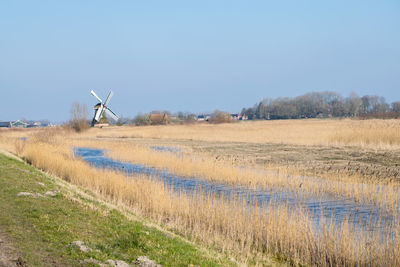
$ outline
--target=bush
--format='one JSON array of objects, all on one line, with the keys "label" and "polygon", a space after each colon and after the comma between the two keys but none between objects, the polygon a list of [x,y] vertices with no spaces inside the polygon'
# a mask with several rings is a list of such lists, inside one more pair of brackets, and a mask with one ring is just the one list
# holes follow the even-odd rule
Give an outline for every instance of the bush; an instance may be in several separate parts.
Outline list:
[{"label": "bush", "polygon": [[90,128],[90,125],[88,121],[83,119],[74,119],[76,120],[71,120],[68,122],[68,126],[72,129],[77,132],[82,132]]},{"label": "bush", "polygon": [[211,116],[209,120],[210,123],[227,123],[232,122],[232,119],[230,114],[226,112],[216,110]]},{"label": "bush", "polygon": [[139,126],[150,125],[151,121],[150,119],[150,115],[148,114],[138,114],[134,119],[135,125]]},{"label": "bush", "polygon": [[71,118],[68,124],[69,127],[77,132],[81,132],[86,130],[89,129],[90,125],[87,119],[87,107],[84,105],[77,102],[74,102],[72,105],[70,110]]}]

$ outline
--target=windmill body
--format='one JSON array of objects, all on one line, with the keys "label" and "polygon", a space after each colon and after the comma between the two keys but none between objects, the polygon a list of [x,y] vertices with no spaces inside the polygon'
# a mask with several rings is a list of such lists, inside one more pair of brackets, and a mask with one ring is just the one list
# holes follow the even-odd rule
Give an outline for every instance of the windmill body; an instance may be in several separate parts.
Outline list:
[{"label": "windmill body", "polygon": [[102,101],[96,94],[93,90],[91,90],[91,94],[100,102],[94,106],[95,113],[92,122],[92,126],[100,125],[104,121],[103,117],[105,119],[105,123],[108,124],[108,120],[105,116],[105,113],[109,116],[114,120],[116,121],[120,118],[108,107],[108,105],[113,95],[113,93],[111,90],[105,102]]}]

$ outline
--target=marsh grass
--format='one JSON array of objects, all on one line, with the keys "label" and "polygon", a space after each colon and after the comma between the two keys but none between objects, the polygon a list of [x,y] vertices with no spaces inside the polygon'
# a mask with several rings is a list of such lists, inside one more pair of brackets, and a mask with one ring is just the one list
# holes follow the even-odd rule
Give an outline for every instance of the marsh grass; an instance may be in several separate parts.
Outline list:
[{"label": "marsh grass", "polygon": [[[78,134],[59,129],[49,132],[45,130],[19,131],[0,131],[0,148],[16,153],[15,139],[28,136],[28,141],[20,154],[35,166],[58,176],[69,182],[91,190],[101,197],[181,233],[189,237],[237,256],[244,262],[250,262],[254,255],[275,255],[294,264],[302,263],[320,266],[344,265],[349,266],[395,266],[400,264],[400,227],[397,219],[382,233],[361,231],[349,221],[344,220],[339,227],[333,228],[333,224],[321,215],[319,228],[315,228],[307,213],[299,207],[294,211],[284,204],[277,204],[264,207],[246,203],[239,199],[217,198],[213,195],[199,192],[193,195],[172,193],[164,184],[143,175],[128,178],[121,174],[105,170],[96,170],[73,156],[72,148],[77,146],[106,149],[109,156],[119,160],[143,164],[150,167],[165,169],[174,174],[252,188],[259,186],[275,190],[291,191],[318,197],[328,195],[338,198],[349,198],[357,202],[374,204],[395,215],[399,208],[398,183],[382,183],[378,180],[363,181],[360,177],[339,173],[323,180],[305,179],[295,167],[270,166],[266,169],[240,168],[229,160],[220,160],[190,151],[179,154],[153,151],[144,145],[135,145],[129,141],[141,138],[160,138],[164,140],[192,140],[212,142],[282,143],[329,146],[355,146],[359,149],[398,149],[400,143],[399,122],[395,120],[380,121],[328,120],[301,120],[297,121],[249,122],[215,125],[187,125],[94,129]],[[377,192],[376,186],[386,185]]]},{"label": "marsh grass", "polygon": [[372,119],[374,120],[334,119],[327,119],[323,120],[315,119],[309,119],[307,120],[288,120],[266,121],[248,121],[232,124],[205,124],[183,125],[174,125],[143,127],[111,127],[103,131],[98,129],[86,133],[86,136],[109,138],[148,138],[168,140],[192,140],[212,142],[230,142],[259,143],[268,143],[305,145],[312,146],[316,145],[331,146],[355,146],[363,148],[376,149],[400,149],[400,120],[396,119],[384,120]]},{"label": "marsh grass", "polygon": [[347,127],[339,130],[335,130],[328,140],[331,144],[338,144],[353,145],[361,147],[367,147],[378,149],[385,149],[398,148],[400,144],[400,120],[378,120],[374,120],[360,121],[353,121],[353,123],[346,125]]},{"label": "marsh grass", "polygon": [[15,140],[15,151],[18,156],[22,155],[23,152],[25,148],[25,141],[20,139],[16,139],[18,140]]},{"label": "marsh grass", "polygon": [[321,266],[343,265],[350,266],[362,266],[366,265],[381,266],[382,264],[395,266],[399,264],[400,246],[399,247],[400,228],[397,221],[391,232],[386,234],[383,238],[376,233],[363,232],[354,228],[350,222],[343,221],[341,226],[335,229],[321,219],[320,223],[321,227],[316,229],[305,212],[298,208],[294,213],[284,204],[272,204],[267,207],[260,207],[255,204],[249,205],[240,199],[216,198],[211,194],[198,193],[193,195],[182,194],[175,194],[165,187],[163,183],[140,176],[128,178],[121,174],[111,171],[93,169],[85,163],[73,158],[69,147],[64,145],[55,145],[36,142],[29,144],[25,150],[24,156],[30,162],[37,167],[59,176],[71,183],[79,185],[92,190],[97,194],[119,205],[125,205],[135,212],[208,245],[218,247],[226,251],[230,251],[246,259],[257,253],[274,254],[291,261],[296,264],[303,263]]},{"label": "marsh grass", "polygon": [[295,169],[286,167],[280,168],[271,168],[266,170],[243,168],[238,167],[227,161],[217,161],[213,158],[204,156],[201,157],[189,155],[155,151],[147,147],[131,144],[124,142],[111,141],[101,142],[102,141],[75,140],[71,146],[101,148],[105,150],[108,156],[115,159],[127,162],[131,162],[167,171],[179,176],[192,177],[196,179],[204,179],[209,181],[237,186],[245,186],[249,188],[260,188],[277,191],[288,191],[300,194],[305,194],[312,197],[319,198],[325,196],[329,196],[337,198],[352,199],[356,202],[379,205],[380,207],[389,212],[398,210],[400,203],[399,187],[397,183],[361,183],[359,179],[355,176],[347,176],[343,174],[338,177],[331,177],[331,179],[325,179],[309,178],[305,177]]}]

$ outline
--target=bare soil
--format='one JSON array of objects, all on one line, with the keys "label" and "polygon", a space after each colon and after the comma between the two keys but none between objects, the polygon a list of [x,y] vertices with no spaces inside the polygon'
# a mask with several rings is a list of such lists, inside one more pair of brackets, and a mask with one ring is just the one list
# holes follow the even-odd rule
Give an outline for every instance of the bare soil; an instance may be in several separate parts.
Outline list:
[{"label": "bare soil", "polygon": [[264,167],[270,165],[277,165],[281,166],[294,167],[300,171],[315,175],[344,173],[350,175],[358,175],[366,179],[379,179],[379,180],[400,182],[400,151],[396,150],[385,150],[379,151],[365,150],[354,147],[335,147],[313,146],[304,146],[280,144],[225,144],[217,146],[203,146],[200,150],[207,151],[217,157],[231,158],[237,161]]},{"label": "bare soil", "polygon": [[6,235],[4,231],[0,228],[0,267],[19,266],[25,266],[24,261],[23,261],[21,256],[17,252],[12,245],[12,242],[10,238]]}]

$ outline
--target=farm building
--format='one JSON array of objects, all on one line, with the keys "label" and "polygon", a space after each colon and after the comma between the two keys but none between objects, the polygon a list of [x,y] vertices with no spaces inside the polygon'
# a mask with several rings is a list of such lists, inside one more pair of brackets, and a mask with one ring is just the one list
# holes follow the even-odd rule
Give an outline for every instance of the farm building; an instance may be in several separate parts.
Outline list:
[{"label": "farm building", "polygon": [[232,121],[233,120],[246,120],[249,118],[245,115],[243,115],[239,113],[237,114],[231,114]]},{"label": "farm building", "polygon": [[16,121],[15,121],[11,123],[11,127],[16,128],[26,128],[28,124],[22,121],[18,120]]},{"label": "farm building", "polygon": [[208,121],[210,119],[211,115],[198,115],[197,117],[197,121]]},{"label": "farm building", "polygon": [[18,120],[16,121],[12,121],[0,122],[0,127],[15,128],[26,128],[28,124],[22,121]]},{"label": "farm building", "polygon": [[11,128],[11,123],[13,122],[7,121],[5,122],[0,122],[0,127],[4,127]]}]

